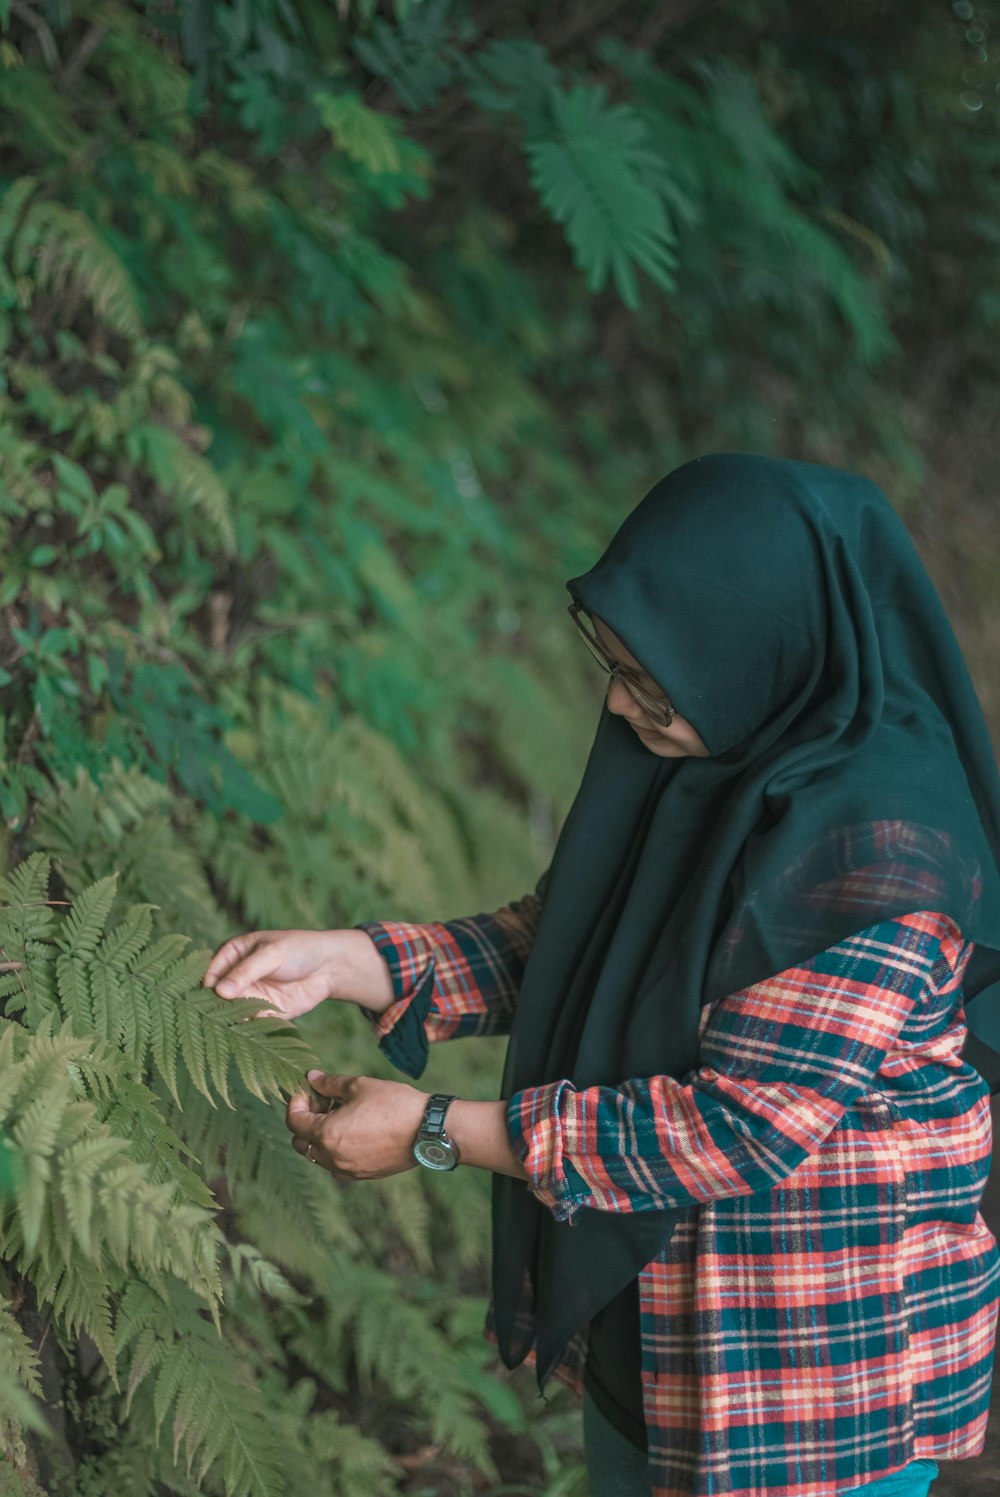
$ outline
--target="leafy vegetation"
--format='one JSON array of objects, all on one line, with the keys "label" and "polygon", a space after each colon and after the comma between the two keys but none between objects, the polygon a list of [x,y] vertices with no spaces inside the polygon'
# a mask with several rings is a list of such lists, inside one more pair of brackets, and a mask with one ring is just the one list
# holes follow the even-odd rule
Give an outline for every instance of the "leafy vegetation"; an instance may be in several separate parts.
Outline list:
[{"label": "leafy vegetation", "polygon": [[[536,880],[585,764],[600,688],[566,621],[564,579],[590,565],[621,518],[664,471],[701,450],[743,447],[864,468],[903,510],[937,577],[995,724],[1000,704],[985,663],[1000,642],[992,474],[1000,308],[996,18],[988,5],[921,3],[900,17],[845,1],[535,6],[360,0],[0,0],[0,728],[0,988],[0,1439],[0,1491],[263,1494],[534,1490],[552,1497],[585,1491],[574,1407],[561,1389],[540,1405],[529,1373],[505,1374],[482,1337],[489,1230],[488,1178],[473,1170],[436,1182],[419,1171],[347,1191],[292,1159],[281,1104],[308,1067],[391,1075],[359,1017],[335,1004],[291,1028],[199,988],[210,951],[235,929],[344,926],[366,918],[444,919],[505,904]],[[438,1047],[425,1088],[493,1096],[503,1042]]]}]

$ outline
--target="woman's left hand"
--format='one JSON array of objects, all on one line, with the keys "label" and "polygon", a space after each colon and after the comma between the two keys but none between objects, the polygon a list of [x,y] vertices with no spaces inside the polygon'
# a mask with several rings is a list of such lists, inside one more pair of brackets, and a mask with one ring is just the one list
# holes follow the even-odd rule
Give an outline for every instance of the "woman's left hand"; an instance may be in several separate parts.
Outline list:
[{"label": "woman's left hand", "polygon": [[297,1152],[311,1157],[337,1179],[346,1182],[390,1176],[419,1166],[411,1151],[430,1095],[408,1084],[380,1078],[333,1074],[310,1070],[306,1078],[319,1095],[336,1099],[330,1111],[320,1111],[307,1089],[295,1092],[289,1100],[285,1122],[293,1134],[292,1143]]}]

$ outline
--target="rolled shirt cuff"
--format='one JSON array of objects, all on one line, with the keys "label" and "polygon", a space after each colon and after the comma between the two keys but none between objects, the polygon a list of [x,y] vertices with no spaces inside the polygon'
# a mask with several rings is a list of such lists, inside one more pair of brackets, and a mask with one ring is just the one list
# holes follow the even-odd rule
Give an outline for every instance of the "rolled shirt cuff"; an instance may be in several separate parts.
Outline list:
[{"label": "rolled shirt cuff", "polygon": [[358,1005],[361,1011],[373,1025],[378,1046],[393,1066],[418,1080],[427,1066],[429,1046],[425,1023],[432,1005],[436,974],[434,957],[428,942],[426,950],[418,950],[411,944],[402,950],[398,939],[384,922],[364,922],[352,927],[366,931],[386,961],[390,971],[395,997],[382,1013]]},{"label": "rolled shirt cuff", "polygon": [[514,1092],[506,1104],[506,1119],[509,1138],[515,1154],[520,1158],[528,1173],[527,1187],[552,1213],[557,1220],[570,1222],[582,1206],[596,1204],[587,1182],[565,1155],[566,1132],[564,1111],[570,1097],[577,1090],[567,1078]]}]

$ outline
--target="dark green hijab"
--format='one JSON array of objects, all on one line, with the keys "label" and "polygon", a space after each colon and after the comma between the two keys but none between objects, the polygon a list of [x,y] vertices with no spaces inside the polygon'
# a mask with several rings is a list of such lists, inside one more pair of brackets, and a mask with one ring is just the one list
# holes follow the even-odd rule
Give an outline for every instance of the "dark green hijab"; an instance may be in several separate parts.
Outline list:
[{"label": "dark green hijab", "polygon": [[[978,700],[945,612],[904,526],[879,488],[859,476],[821,466],[744,454],[716,454],[691,461],[657,483],[625,520],[594,567],[566,583],[572,597],[609,626],[702,737],[711,757],[660,758],[604,705],[582,781],[539,889],[543,914],[516,1003],[501,1096],[565,1077],[581,1088],[664,1074],[683,1081],[697,1066],[701,1006],[786,968],[887,917],[927,908],[949,914],[976,944],[964,982],[971,1036],[965,1057],[1000,1091],[1000,780]],[[618,1213],[584,1208],[562,1224],[516,1178],[493,1175],[493,1290],[498,1346],[506,1367],[520,1366],[534,1342],[541,1389],[568,1341],[669,1243],[679,1209]]]}]

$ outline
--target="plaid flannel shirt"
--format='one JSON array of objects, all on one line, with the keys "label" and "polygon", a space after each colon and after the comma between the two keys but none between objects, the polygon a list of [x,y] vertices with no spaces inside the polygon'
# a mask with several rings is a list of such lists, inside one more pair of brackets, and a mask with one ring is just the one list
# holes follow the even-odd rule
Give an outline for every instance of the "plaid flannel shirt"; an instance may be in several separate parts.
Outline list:
[{"label": "plaid flannel shirt", "polygon": [[[956,1460],[980,1455],[984,1447],[1000,1296],[1000,1250],[978,1209],[992,1156],[989,1086],[961,1054],[967,1032],[960,983],[972,949],[951,919],[928,909],[878,923],[786,971],[706,1005],[701,1015],[700,1066],[680,1080],[660,1075],[577,1089],[567,1078],[523,1089],[506,1103],[507,1132],[530,1177],[525,1185],[569,1229],[580,1210],[686,1209],[669,1244],[639,1275],[641,1370],[652,1497],[830,1497],[923,1458]],[[389,966],[396,997],[382,1015],[366,1009],[381,1050],[398,1069],[419,1078],[432,1042],[509,1031],[521,977],[541,911],[531,893],[493,913],[423,924],[394,921],[362,922]],[[571,1340],[553,1375],[582,1400],[586,1331]],[[495,1345],[492,1301],[483,1334]],[[527,1281],[523,1324],[531,1325]]]}]

